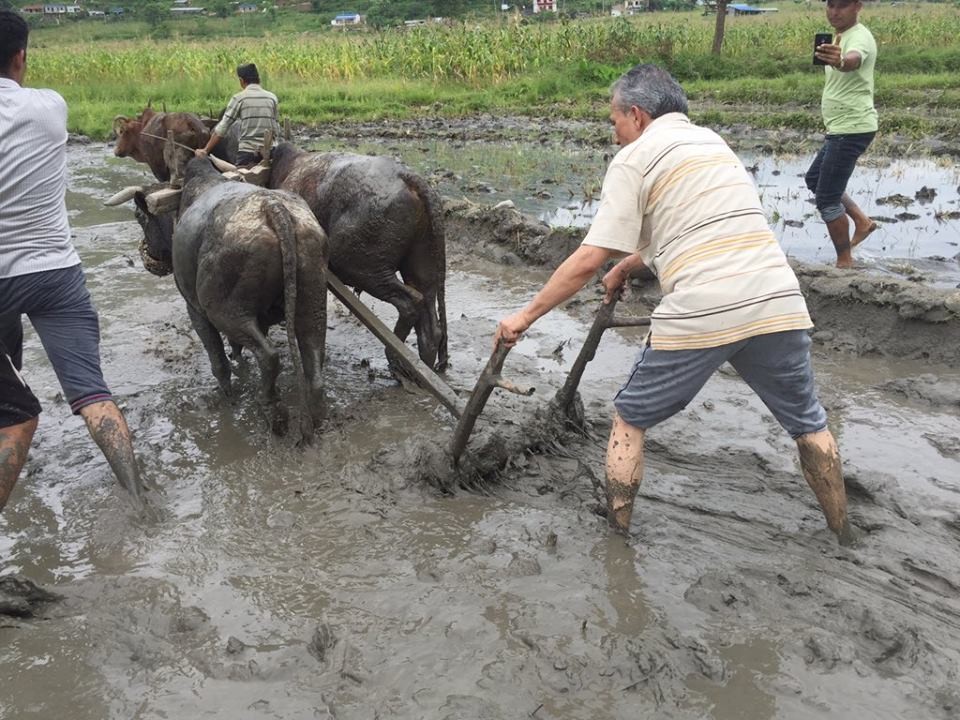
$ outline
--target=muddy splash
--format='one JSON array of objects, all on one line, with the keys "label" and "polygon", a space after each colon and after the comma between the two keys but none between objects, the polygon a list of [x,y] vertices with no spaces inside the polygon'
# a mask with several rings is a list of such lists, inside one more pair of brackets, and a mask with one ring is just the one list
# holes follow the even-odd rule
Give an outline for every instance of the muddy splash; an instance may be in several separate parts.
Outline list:
[{"label": "muddy splash", "polygon": [[[747,387],[733,373],[719,372],[686,410],[650,433],[646,470],[629,541],[607,532],[599,495],[611,398],[642,338],[643,330],[609,330],[580,387],[585,423],[577,432],[563,426],[531,444],[531,430],[568,371],[600,296],[587,292],[538,323],[508,358],[504,374],[538,390],[532,399],[495,393],[469,449],[486,463],[467,491],[448,477],[423,483],[419,464],[430,449],[442,454],[454,420],[430,398],[397,386],[389,375],[381,346],[332,300],[325,376],[329,419],[314,448],[302,451],[271,437],[255,405],[255,366],[232,404],[222,399],[170,278],[154,278],[138,267],[136,225],[103,220],[75,232],[103,325],[105,371],[131,422],[145,475],[158,486],[163,518],[145,523],[127,509],[107,467],[63,402],[34,336],[28,338],[25,367],[46,408],[26,472],[0,520],[0,563],[64,597],[41,607],[38,618],[0,621],[0,717],[18,718],[272,717],[277,718],[811,718],[815,717],[954,718],[960,707],[960,581],[955,560],[960,539],[960,410],[945,401],[960,387],[951,293],[871,272],[841,276],[822,266],[801,269],[821,335],[815,357],[819,386],[844,458],[852,522],[867,535],[858,549],[838,548],[800,474],[793,444]],[[451,385],[468,392],[487,357],[496,320],[524,303],[576,237],[506,211],[449,205]],[[637,282],[622,309],[642,315],[655,301],[657,288]],[[927,340],[896,345],[895,334]],[[390,323],[390,308],[373,306]]]}]

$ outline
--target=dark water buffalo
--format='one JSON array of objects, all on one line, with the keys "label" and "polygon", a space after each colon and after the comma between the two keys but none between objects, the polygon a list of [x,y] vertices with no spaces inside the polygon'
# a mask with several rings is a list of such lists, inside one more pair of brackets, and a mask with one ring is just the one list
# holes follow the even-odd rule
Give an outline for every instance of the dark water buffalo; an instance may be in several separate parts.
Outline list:
[{"label": "dark water buffalo", "polygon": [[[184,168],[193,156],[192,149],[204,147],[211,135],[207,123],[196,114],[184,112],[156,112],[149,106],[135,119],[119,116],[115,118],[113,128],[117,138],[114,154],[118,157],[130,157],[139,162],[146,163],[156,178],[163,182],[182,178]],[[231,132],[216,146],[213,155],[232,163],[236,160],[238,136],[236,132]],[[167,134],[172,131],[177,146],[168,149],[166,141]]]},{"label": "dark water buffalo", "polygon": [[307,153],[287,142],[274,147],[269,187],[292,191],[304,198],[328,236],[330,251],[330,269],[345,283],[395,306],[399,315],[394,332],[403,341],[415,327],[420,358],[428,365],[442,371],[448,365],[447,328],[444,293],[446,264],[441,200],[424,180],[402,165],[387,158],[337,153]]},{"label": "dark water buffalo", "polygon": [[209,356],[214,375],[225,394],[231,395],[231,372],[221,334],[233,345],[251,348],[261,369],[261,400],[271,409],[273,428],[280,433],[286,422],[286,411],[276,400],[275,382],[279,371],[279,354],[267,336],[268,326],[284,321],[304,407],[300,420],[303,439],[310,438],[313,422],[319,415],[326,325],[326,271],[328,251],[326,236],[304,201],[291,193],[274,191],[224,179],[207,159],[193,158],[187,165],[175,230],[171,214],[156,216],[148,211],[143,193],[136,194],[137,218],[145,233],[146,253],[157,262],[171,264],[177,286],[186,301],[190,319]]}]

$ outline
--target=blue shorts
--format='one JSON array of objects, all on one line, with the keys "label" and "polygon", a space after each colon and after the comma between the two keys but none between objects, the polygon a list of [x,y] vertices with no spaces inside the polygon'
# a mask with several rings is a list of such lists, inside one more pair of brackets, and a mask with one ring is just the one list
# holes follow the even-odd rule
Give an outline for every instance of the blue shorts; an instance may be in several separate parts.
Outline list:
[{"label": "blue shorts", "polygon": [[826,429],[826,414],[816,395],[809,349],[812,342],[806,330],[794,330],[756,336],[719,347],[691,350],[656,350],[648,346],[641,350],[627,382],[614,399],[616,410],[625,422],[640,429],[648,429],[681,411],[694,398],[710,377],[725,362],[729,362],[760,398],[792,438]]},{"label": "blue shorts", "polygon": [[0,279],[0,342],[5,346],[14,366],[19,370],[22,366],[23,333],[21,316],[26,313],[37,333],[58,378],[66,398],[75,414],[84,406],[112,398],[100,368],[99,344],[99,320],[91,301],[80,264],[71,267]]},{"label": "blue shorts", "polygon": [[14,365],[12,360],[7,353],[5,346],[0,341],[0,429],[21,424],[38,416],[42,410],[39,403]]}]

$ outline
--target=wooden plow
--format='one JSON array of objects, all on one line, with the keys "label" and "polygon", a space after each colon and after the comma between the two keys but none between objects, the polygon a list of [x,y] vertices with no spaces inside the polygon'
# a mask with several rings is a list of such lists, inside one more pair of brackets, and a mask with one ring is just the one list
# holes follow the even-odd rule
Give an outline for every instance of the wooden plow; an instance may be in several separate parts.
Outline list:
[{"label": "wooden plow", "polygon": [[575,418],[574,402],[579,384],[588,363],[593,360],[604,332],[609,328],[624,327],[641,327],[650,325],[650,317],[626,318],[616,318],[615,309],[621,293],[617,293],[609,303],[602,303],[591,326],[586,339],[572,367],[564,384],[556,394],[552,402],[553,406],[567,417],[582,423],[582,418]]}]

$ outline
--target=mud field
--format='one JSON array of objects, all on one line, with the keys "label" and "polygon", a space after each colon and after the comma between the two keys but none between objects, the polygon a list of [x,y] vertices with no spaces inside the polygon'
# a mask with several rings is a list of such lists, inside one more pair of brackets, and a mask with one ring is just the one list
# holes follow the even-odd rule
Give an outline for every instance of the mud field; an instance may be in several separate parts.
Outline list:
[{"label": "mud field", "polygon": [[[143,173],[99,144],[70,146],[72,223],[102,324],[105,373],[127,415],[160,517],[148,521],[132,512],[78,418],[71,417],[35,337],[28,331],[25,367],[45,409],[26,471],[0,520],[0,573],[17,572],[61,596],[25,618],[0,617],[0,717],[5,719],[204,718],[675,719],[956,718],[960,713],[960,307],[955,220],[925,217],[958,209],[956,167],[937,161],[876,160],[877,167],[904,167],[900,182],[878,169],[879,197],[898,193],[918,204],[913,172],[938,194],[914,220],[888,224],[862,247],[862,269],[844,274],[822,265],[822,227],[809,218],[792,251],[816,321],[815,360],[821,394],[843,454],[852,522],[866,534],[859,548],[838,548],[798,470],[793,443],[733,372],[719,372],[684,412],[649,433],[647,467],[629,540],[610,534],[598,512],[610,403],[643,336],[639,330],[609,331],[581,386],[586,428],[555,433],[545,411],[580,348],[600,294],[589,290],[538,323],[506,361],[505,375],[538,391],[530,398],[495,393],[471,442],[471,467],[485,471],[457,477],[429,471],[453,432],[453,418],[429,396],[398,386],[388,374],[382,347],[331,297],[326,368],[328,419],[314,446],[302,451],[270,435],[254,400],[254,362],[240,398],[231,405],[221,397],[171,278],[155,278],[140,268],[131,208],[102,209],[100,200]],[[544,146],[535,138],[377,138],[362,128],[362,148],[398,155],[439,184],[447,198],[451,385],[468,393],[487,357],[496,320],[524,304],[582,232],[540,224],[576,204],[566,194],[604,166],[596,147]],[[656,302],[656,288],[637,283],[619,310],[641,316]],[[757,155],[759,169],[792,167],[804,159]],[[359,141],[328,133],[311,141],[319,147],[357,145]],[[285,358],[280,383],[293,405],[290,359]],[[525,212],[491,206],[508,198]],[[806,205],[796,174],[791,191]],[[391,324],[391,308],[373,306]]]}]

